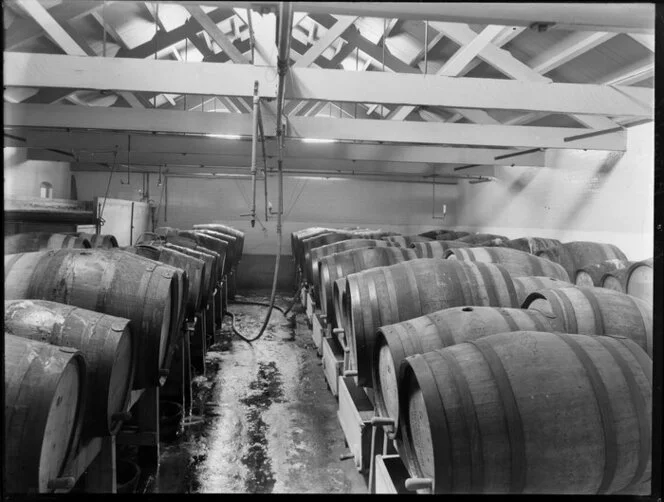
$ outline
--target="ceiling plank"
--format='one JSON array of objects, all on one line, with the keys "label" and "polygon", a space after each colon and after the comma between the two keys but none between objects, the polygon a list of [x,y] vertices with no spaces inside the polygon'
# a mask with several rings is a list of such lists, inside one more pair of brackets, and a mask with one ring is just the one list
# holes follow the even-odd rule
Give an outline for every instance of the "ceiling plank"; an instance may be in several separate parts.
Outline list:
[{"label": "ceiling plank", "polygon": [[616,33],[602,32],[575,32],[566,37],[558,43],[551,46],[529,61],[528,64],[534,71],[541,74],[545,74],[592,49],[616,36]]},{"label": "ceiling plank", "polygon": [[152,18],[157,23],[159,30],[164,32],[168,31],[164,25],[158,14],[158,3],[156,7],[154,4],[156,2],[145,1],[141,3]]},{"label": "ceiling plank", "polygon": [[230,40],[212,20],[208,16],[200,7],[196,5],[187,4],[183,6],[202,27],[230,58],[234,63],[247,64],[249,63],[249,59],[244,56],[233,44]]},{"label": "ceiling plank", "polygon": [[[574,141],[563,141],[567,137],[588,133],[589,129],[466,124],[456,124],[421,122],[403,122],[363,119],[343,119],[292,117],[288,123],[287,137],[332,139],[355,141],[379,141],[399,143],[413,143],[535,148],[557,148],[624,151],[626,139],[625,131],[604,134]],[[152,109],[142,110],[119,108],[99,108],[57,105],[32,105],[4,103],[4,127],[50,127],[116,130],[134,130],[202,134],[230,134],[250,136],[252,132],[252,120],[249,114],[226,114]],[[266,136],[274,136],[276,124],[273,116],[263,115]]]},{"label": "ceiling plank", "polygon": [[327,31],[325,35],[318,40],[311,48],[295,62],[293,66],[298,67],[305,67],[309,66],[352,25],[359,18],[351,16],[340,16],[334,26]]}]

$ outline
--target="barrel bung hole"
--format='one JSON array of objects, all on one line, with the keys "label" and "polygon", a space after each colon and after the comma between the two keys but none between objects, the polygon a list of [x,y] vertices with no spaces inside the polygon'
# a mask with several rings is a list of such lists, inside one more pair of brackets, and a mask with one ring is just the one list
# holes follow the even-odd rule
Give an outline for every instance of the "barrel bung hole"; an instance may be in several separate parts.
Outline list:
[{"label": "barrel bung hole", "polygon": [[471,307],[465,307],[461,309],[463,310],[461,311],[466,312],[472,312],[474,309]]}]

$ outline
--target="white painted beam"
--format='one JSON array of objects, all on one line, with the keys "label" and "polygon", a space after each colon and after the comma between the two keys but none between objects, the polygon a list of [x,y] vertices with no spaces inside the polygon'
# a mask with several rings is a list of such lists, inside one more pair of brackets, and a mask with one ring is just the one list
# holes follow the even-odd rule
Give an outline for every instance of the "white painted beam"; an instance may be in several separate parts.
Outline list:
[{"label": "white painted beam", "polygon": [[337,119],[298,117],[289,118],[288,137],[303,137],[357,141],[379,141],[399,143],[414,143],[456,145],[470,145],[500,147],[607,150],[625,151],[626,136],[624,131],[596,136],[572,142],[565,142],[563,138],[592,132],[587,129],[467,124],[456,124],[421,122],[402,122],[362,119]]},{"label": "white painted beam", "polygon": [[[511,152],[505,149],[444,147],[435,145],[385,145],[350,143],[309,143],[296,139],[287,139],[285,143],[285,154],[290,157],[308,159],[319,159],[358,160],[411,163],[435,163],[495,165],[498,161],[493,158]],[[179,154],[186,153],[194,153],[204,155],[246,156],[251,154],[251,141],[176,135],[159,135],[131,133],[131,152],[153,152]],[[91,132],[76,130],[68,131],[55,131],[16,129],[11,134],[25,139],[21,146],[32,148],[47,149],[51,148],[92,152],[118,149],[121,153],[127,151],[128,140],[126,134],[107,132]],[[534,152],[509,159],[511,164],[532,166],[545,166],[545,152]],[[273,157],[277,155],[276,142],[270,137],[266,144],[267,155]]]},{"label": "white painted beam", "polygon": [[[428,2],[297,2],[297,8],[310,14],[351,15],[366,17],[389,18],[440,21],[454,23],[513,25],[528,27],[535,23],[546,23],[553,29],[560,29],[572,31],[609,31],[621,33],[654,33],[655,4],[559,3],[538,3],[534,5],[514,3]],[[200,0],[196,3],[217,6],[224,2]],[[249,2],[234,2],[234,5],[256,5]],[[277,6],[278,2],[261,2]]]},{"label": "white painted beam", "polygon": [[150,15],[154,21],[156,21],[159,28],[161,30],[164,32],[168,31],[164,25],[158,13],[158,7],[154,5],[157,2],[147,1],[143,1],[142,4]]},{"label": "white painted beam", "polygon": [[319,39],[311,48],[295,62],[293,66],[298,67],[305,67],[309,66],[331,45],[357,20],[357,17],[349,16],[340,16],[334,26],[329,29],[324,36]]},{"label": "white painted beam", "polygon": [[[176,110],[111,108],[102,109],[60,105],[6,104],[4,108],[5,127],[55,127],[84,128],[106,130],[127,130],[203,134],[215,134],[252,135],[251,115],[246,114],[231,114],[196,112]],[[266,135],[275,135],[276,123],[270,115],[264,114],[263,118]]]},{"label": "white painted beam", "polygon": [[490,25],[485,28],[471,41],[467,44],[463,46],[449,59],[445,63],[436,74],[443,76],[458,76],[468,64],[483,50],[490,44],[494,37],[498,35],[503,30],[503,26]]},{"label": "white painted beam", "polygon": [[592,49],[616,36],[618,33],[600,32],[575,32],[568,36],[558,43],[548,48],[529,61],[528,64],[536,73],[544,74],[549,72],[571,60],[578,57]]},{"label": "white painted beam", "polygon": [[[61,87],[65,88],[149,92],[181,94],[225,95],[251,97],[255,80],[259,80],[259,93],[261,97],[276,98],[277,77],[275,69],[225,63],[212,64],[191,62],[187,63],[168,60],[138,60],[127,58],[89,58],[27,53],[5,53],[5,86],[52,87]],[[28,80],[37,83],[28,85]]]},{"label": "white painted beam", "polygon": [[17,0],[17,3],[29,14],[54,42],[64,50],[68,54],[78,56],[87,56],[85,52],[69,35],[60,25],[37,0]]},{"label": "white painted beam", "polygon": [[234,63],[249,63],[249,60],[234,46],[230,40],[208,16],[199,6],[190,4],[183,5],[191,15],[212,38],[230,58]]},{"label": "white painted beam", "polygon": [[641,60],[620,69],[608,75],[601,79],[600,84],[604,85],[619,86],[628,86],[654,76],[655,71],[654,62],[650,59],[644,59],[646,60]]},{"label": "white painted beam", "polygon": [[[622,115],[641,116],[650,116],[651,110],[636,103],[619,90],[606,86],[582,84],[552,83],[548,84],[500,79],[436,77],[424,78],[420,75],[378,72],[352,72],[303,68],[292,68],[287,99],[314,99],[338,102],[348,102],[392,104],[405,104],[480,109],[508,109],[530,111],[548,111],[552,113],[576,113],[618,116]],[[654,99],[652,90],[631,88],[629,92],[652,108]],[[408,88],[408,94],[402,91]]]}]

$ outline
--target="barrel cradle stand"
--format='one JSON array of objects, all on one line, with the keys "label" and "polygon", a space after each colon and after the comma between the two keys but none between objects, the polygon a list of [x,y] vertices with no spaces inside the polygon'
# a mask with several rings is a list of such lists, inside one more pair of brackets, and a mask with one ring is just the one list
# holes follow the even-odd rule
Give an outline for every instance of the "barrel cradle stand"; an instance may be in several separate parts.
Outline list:
[{"label": "barrel cradle stand", "polygon": [[197,321],[196,322],[197,328],[192,337],[190,337],[190,355],[193,366],[201,375],[205,376],[205,361],[207,349],[207,316],[209,315],[205,307],[196,314]]},{"label": "barrel cradle stand", "polygon": [[327,337],[327,333],[328,329],[327,325],[327,321],[324,317],[320,312],[320,309],[314,312],[312,319],[312,338],[317,350],[317,354],[322,357],[323,351],[323,339]]},{"label": "barrel cradle stand", "polygon": [[117,487],[115,466],[116,454],[116,439],[114,435],[104,437],[94,437],[79,443],[76,453],[67,464],[63,471],[63,475],[55,481],[56,488],[53,493],[67,493],[73,488],[81,477],[86,473],[84,491],[88,493],[116,493]]},{"label": "barrel cradle stand", "polygon": [[375,465],[374,484],[372,493],[377,494],[407,494],[411,492],[405,488],[405,481],[409,478],[409,474],[399,455],[396,454],[390,455],[379,454],[375,456]]},{"label": "barrel cradle stand", "polygon": [[189,340],[190,342],[190,334],[194,332],[196,320],[197,321],[196,317],[183,320],[182,335],[174,350],[174,354],[171,364],[171,370],[167,384],[160,390],[160,398],[171,398],[178,401],[182,404],[184,410],[190,410],[192,405],[193,398]]},{"label": "barrel cradle stand", "polygon": [[159,386],[132,391],[130,409],[135,406],[133,413],[137,418],[138,425],[135,430],[124,429],[117,435],[116,444],[121,445],[133,445],[138,446],[138,461],[142,472],[157,473],[159,466]]},{"label": "barrel cradle stand", "polygon": [[313,299],[312,293],[312,289],[308,287],[306,295],[306,315],[309,326],[311,328],[313,323],[313,319],[315,308],[315,303]]},{"label": "barrel cradle stand", "polygon": [[349,349],[338,340],[343,340],[343,330],[335,329],[333,336],[323,336],[321,348],[322,358],[322,366],[327,385],[333,395],[338,399],[338,388],[339,376],[343,376],[345,352]]}]

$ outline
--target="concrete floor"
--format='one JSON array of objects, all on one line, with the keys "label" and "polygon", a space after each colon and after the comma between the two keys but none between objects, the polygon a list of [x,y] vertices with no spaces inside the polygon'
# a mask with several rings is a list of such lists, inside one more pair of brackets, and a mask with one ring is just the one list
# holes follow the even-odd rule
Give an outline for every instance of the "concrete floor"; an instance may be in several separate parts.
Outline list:
[{"label": "concrete floor", "polygon": [[[205,418],[202,424],[189,427],[173,444],[162,443],[161,465],[151,491],[162,493],[367,493],[367,479],[357,471],[352,460],[340,460],[340,456],[349,452],[336,416],[337,402],[327,387],[319,357],[316,353],[302,307],[299,303],[292,309],[296,314],[293,325],[275,308],[263,338],[250,345],[235,336],[229,341],[230,318],[226,318],[223,326],[208,354],[206,376],[195,379],[197,401],[193,412]],[[254,336],[261,327],[267,307],[230,303],[229,308],[236,316],[236,327],[247,336]],[[238,299],[267,302],[270,297],[260,292],[254,292]],[[290,298],[281,294],[276,305],[288,306]]]}]

